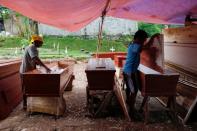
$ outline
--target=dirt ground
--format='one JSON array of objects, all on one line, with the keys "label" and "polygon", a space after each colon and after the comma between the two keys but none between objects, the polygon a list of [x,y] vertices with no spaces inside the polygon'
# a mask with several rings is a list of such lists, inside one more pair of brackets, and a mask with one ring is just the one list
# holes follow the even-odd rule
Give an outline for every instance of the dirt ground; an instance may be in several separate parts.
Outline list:
[{"label": "dirt ground", "polygon": [[[175,123],[170,117],[167,112],[162,106],[156,99],[152,98],[150,104],[150,110],[151,110],[149,119],[150,123],[145,125],[142,117],[139,112],[139,118],[131,122],[124,119],[124,116],[121,110],[117,113],[119,115],[114,115],[105,117],[95,118],[90,117],[88,111],[86,107],[86,89],[87,81],[86,77],[85,72],[86,63],[79,62],[75,65],[74,70],[75,79],[73,82],[73,90],[68,92],[64,92],[64,98],[66,101],[67,108],[63,116],[58,119],[51,115],[36,113],[30,115],[22,109],[22,103],[18,105],[14,111],[4,120],[0,121],[0,130],[7,131],[188,131],[197,130],[197,128],[190,126],[184,126],[180,124]],[[142,99],[139,92],[137,99],[136,108],[138,109]]]}]

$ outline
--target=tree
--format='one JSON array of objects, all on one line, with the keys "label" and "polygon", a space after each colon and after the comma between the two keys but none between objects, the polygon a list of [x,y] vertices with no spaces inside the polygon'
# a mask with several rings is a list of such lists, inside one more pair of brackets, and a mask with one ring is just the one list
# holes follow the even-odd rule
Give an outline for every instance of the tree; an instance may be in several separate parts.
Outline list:
[{"label": "tree", "polygon": [[148,33],[149,36],[151,36],[156,33],[161,33],[161,32],[164,27],[164,25],[158,24],[153,24],[140,22],[138,24],[138,28],[144,30]]},{"label": "tree", "polygon": [[0,6],[0,32],[3,31],[5,31],[4,21],[4,17],[9,13],[9,10],[7,8]]},{"label": "tree", "polygon": [[30,19],[24,16],[19,13],[12,11],[7,8],[0,6],[0,32],[2,28],[1,28],[4,23],[5,18],[6,19],[11,19],[14,23],[15,21],[16,27],[18,30],[18,35],[22,37],[27,37],[28,39],[31,34],[36,34],[40,33],[38,31],[38,22]]}]

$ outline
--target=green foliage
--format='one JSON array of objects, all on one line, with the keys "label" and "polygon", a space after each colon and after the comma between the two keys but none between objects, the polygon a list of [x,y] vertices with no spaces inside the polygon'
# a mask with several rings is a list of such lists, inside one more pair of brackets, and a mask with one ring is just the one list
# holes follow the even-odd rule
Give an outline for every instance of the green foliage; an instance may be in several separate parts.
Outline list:
[{"label": "green foliage", "polygon": [[[86,39],[82,37],[76,37],[72,36],[62,37],[52,36],[54,37],[49,36],[45,36],[44,39],[44,43],[43,48],[53,48],[54,44],[56,45],[60,44],[59,45],[61,49],[65,49],[66,46],[68,49],[69,50],[77,50],[84,49],[90,52],[95,52],[96,50],[98,40],[96,38],[94,39]],[[110,51],[109,49],[113,46],[116,50],[117,51],[125,51],[125,49],[124,45],[120,42],[118,42],[114,40],[103,39],[102,42],[102,46],[100,50],[106,52],[106,51]]]},{"label": "green foliage", "polygon": [[[44,42],[43,47],[39,49],[40,51],[39,53],[41,58],[46,59],[51,58],[49,59],[62,58],[67,56],[72,57],[79,59],[86,58],[90,57],[90,54],[96,52],[97,42],[98,42],[97,38],[91,39],[86,39],[82,37],[70,36],[63,37],[53,36],[44,36]],[[22,49],[29,44],[29,40],[28,40],[23,37],[6,37],[1,39],[0,56],[0,58],[22,57]],[[102,46],[100,50],[100,52],[109,52],[111,47],[115,48],[115,51],[126,51],[126,47],[119,41],[111,40],[107,39],[103,39]],[[65,50],[65,49],[67,49],[67,54]],[[85,49],[82,52],[81,49]],[[13,52],[17,52],[18,53],[13,53]]]},{"label": "green foliage", "polygon": [[12,11],[7,8],[0,6],[0,18],[6,19],[9,18],[15,21],[16,25],[16,27],[18,30],[18,35],[21,37],[25,37],[27,39],[32,35],[30,34],[35,34],[33,33],[34,31],[31,26],[30,23],[31,20],[28,18],[24,16],[17,12]]},{"label": "green foliage", "polygon": [[153,24],[140,22],[138,24],[138,28],[144,30],[148,33],[149,36],[151,36],[156,33],[161,33],[161,32],[164,27],[164,25],[157,24]]},{"label": "green foliage", "polygon": [[121,43],[126,47],[127,47],[129,43],[133,40],[133,35],[119,35],[117,40],[116,41]]},{"label": "green foliage", "polygon": [[17,16],[16,25],[18,29],[18,35],[21,37],[25,37],[23,38],[29,39],[33,31],[31,29],[29,22],[30,21],[29,18],[22,16]]},{"label": "green foliage", "polygon": [[6,48],[10,48],[21,47],[22,46],[21,42],[22,38],[18,37],[5,37],[1,36],[0,39],[1,47]]},{"label": "green foliage", "polygon": [[8,9],[4,7],[0,6],[0,18],[6,19],[9,18],[10,12],[12,12]]}]

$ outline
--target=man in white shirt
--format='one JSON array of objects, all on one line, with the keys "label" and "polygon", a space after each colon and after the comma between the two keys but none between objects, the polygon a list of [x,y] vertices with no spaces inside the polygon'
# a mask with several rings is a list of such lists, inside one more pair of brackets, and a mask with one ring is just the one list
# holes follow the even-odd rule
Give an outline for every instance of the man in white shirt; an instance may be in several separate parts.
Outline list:
[{"label": "man in white shirt", "polygon": [[31,45],[29,45],[29,46],[25,48],[24,56],[22,60],[22,64],[21,64],[19,72],[20,72],[21,80],[22,84],[23,98],[23,108],[26,109],[27,104],[26,99],[25,92],[24,94],[23,81],[22,74],[28,71],[30,71],[36,69],[36,65],[44,66],[43,67],[47,70],[45,71],[50,72],[50,69],[40,60],[39,55],[37,48],[41,47],[43,43],[42,37],[41,37],[37,35],[32,35],[31,41]]}]

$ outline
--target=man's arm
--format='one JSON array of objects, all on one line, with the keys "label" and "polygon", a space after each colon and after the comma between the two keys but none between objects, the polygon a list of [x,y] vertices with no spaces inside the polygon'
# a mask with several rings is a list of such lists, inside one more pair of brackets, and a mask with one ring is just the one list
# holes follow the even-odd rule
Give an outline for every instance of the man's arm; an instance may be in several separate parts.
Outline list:
[{"label": "man's arm", "polygon": [[52,71],[38,58],[40,57],[35,56],[33,59],[34,62],[35,60],[36,64],[37,64],[44,67],[47,71],[48,72]]},{"label": "man's arm", "polygon": [[159,33],[155,33],[157,34],[152,35],[148,42],[143,46],[143,49],[149,48],[153,45],[155,38],[159,39],[160,34]]}]

